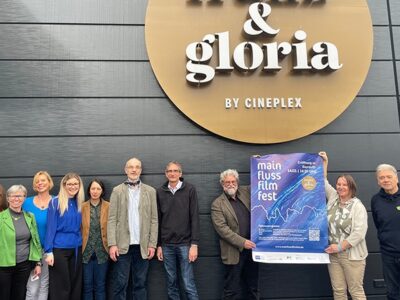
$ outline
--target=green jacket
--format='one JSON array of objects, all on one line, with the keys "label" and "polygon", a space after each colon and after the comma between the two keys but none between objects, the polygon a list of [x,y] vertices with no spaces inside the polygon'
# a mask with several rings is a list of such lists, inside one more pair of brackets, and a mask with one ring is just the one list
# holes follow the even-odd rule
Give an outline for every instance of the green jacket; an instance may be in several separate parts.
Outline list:
[{"label": "green jacket", "polygon": [[[16,242],[15,231],[12,219],[8,208],[0,213],[0,247],[1,251],[0,260],[0,267],[8,267],[16,265]],[[30,246],[29,261],[40,261],[42,255],[42,251],[36,223],[33,213],[23,212],[26,223],[31,234]]]}]

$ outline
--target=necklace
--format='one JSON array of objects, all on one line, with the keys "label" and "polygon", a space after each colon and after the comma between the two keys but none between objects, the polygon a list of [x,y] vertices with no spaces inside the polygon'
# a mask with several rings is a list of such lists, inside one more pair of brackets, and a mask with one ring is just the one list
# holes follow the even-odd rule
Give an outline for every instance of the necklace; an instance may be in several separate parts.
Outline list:
[{"label": "necklace", "polygon": [[13,220],[17,221],[22,217],[20,216],[16,217],[12,215],[11,216]]},{"label": "necklace", "polygon": [[13,220],[17,221],[21,218],[22,214],[22,212],[18,213],[13,211],[10,209],[10,216],[11,216]]},{"label": "necklace", "polygon": [[51,200],[51,196],[49,194],[48,199],[46,199],[42,200],[39,196],[38,194],[35,198],[36,198],[36,202],[38,207],[42,210],[46,209],[48,206],[49,201]]}]

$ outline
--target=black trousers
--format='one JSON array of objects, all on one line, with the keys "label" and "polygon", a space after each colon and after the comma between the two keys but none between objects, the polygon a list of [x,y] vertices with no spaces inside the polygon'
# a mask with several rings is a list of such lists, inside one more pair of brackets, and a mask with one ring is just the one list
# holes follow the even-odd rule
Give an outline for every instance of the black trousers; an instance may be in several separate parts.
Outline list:
[{"label": "black trousers", "polygon": [[54,265],[49,267],[49,300],[80,300],[82,292],[82,249],[80,247],[76,249],[53,249],[54,261]]},{"label": "black trousers", "polygon": [[259,299],[258,278],[258,263],[255,263],[252,259],[252,255],[251,250],[244,249],[240,254],[239,263],[235,265],[225,265],[224,292],[223,299],[229,300],[240,299]]},{"label": "black trousers", "polygon": [[25,262],[18,263],[14,266],[10,267],[0,267],[0,300],[25,300],[26,292],[26,286],[30,273],[33,264],[29,261],[23,261]]}]

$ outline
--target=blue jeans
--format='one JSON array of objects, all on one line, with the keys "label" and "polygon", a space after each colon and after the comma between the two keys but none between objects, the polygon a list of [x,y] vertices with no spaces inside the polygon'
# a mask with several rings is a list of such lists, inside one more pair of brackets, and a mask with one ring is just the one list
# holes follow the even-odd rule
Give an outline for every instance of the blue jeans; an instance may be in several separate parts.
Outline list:
[{"label": "blue jeans", "polygon": [[382,261],[383,273],[387,291],[387,300],[400,300],[400,257],[395,257],[381,253]]},{"label": "blue jeans", "polygon": [[183,245],[164,245],[162,247],[164,262],[164,266],[166,273],[167,277],[168,299],[175,300],[180,299],[178,284],[177,267],[177,263],[178,263],[187,299],[192,300],[198,300],[198,295],[194,279],[193,267],[193,263],[189,263],[189,246]]},{"label": "blue jeans", "polygon": [[94,253],[88,263],[83,263],[83,300],[94,300],[92,299],[101,300],[106,300],[106,281],[108,266],[108,261],[99,265],[97,258]]},{"label": "blue jeans", "polygon": [[133,289],[132,293],[135,300],[147,300],[147,277],[149,262],[147,259],[143,259],[140,252],[140,245],[131,245],[127,253],[125,254],[120,254],[113,266],[113,272],[111,280],[112,294],[111,300],[126,300],[126,292],[127,290],[130,272],[131,272],[133,280]]}]

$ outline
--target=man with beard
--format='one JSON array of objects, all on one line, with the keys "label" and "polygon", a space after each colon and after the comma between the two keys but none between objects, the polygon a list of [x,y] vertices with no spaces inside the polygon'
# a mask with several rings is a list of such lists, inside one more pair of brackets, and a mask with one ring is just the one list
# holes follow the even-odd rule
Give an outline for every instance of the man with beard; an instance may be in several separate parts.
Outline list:
[{"label": "man with beard", "polygon": [[251,249],[255,248],[255,244],[250,239],[250,188],[247,186],[239,186],[239,176],[236,170],[229,169],[224,171],[220,174],[220,182],[224,192],[212,202],[211,213],[212,221],[215,229],[220,237],[221,259],[225,266],[224,288],[223,299],[239,299],[241,296],[240,288],[242,279],[247,291],[242,292],[246,299],[259,299],[258,280],[258,264],[252,260],[252,256]]}]

